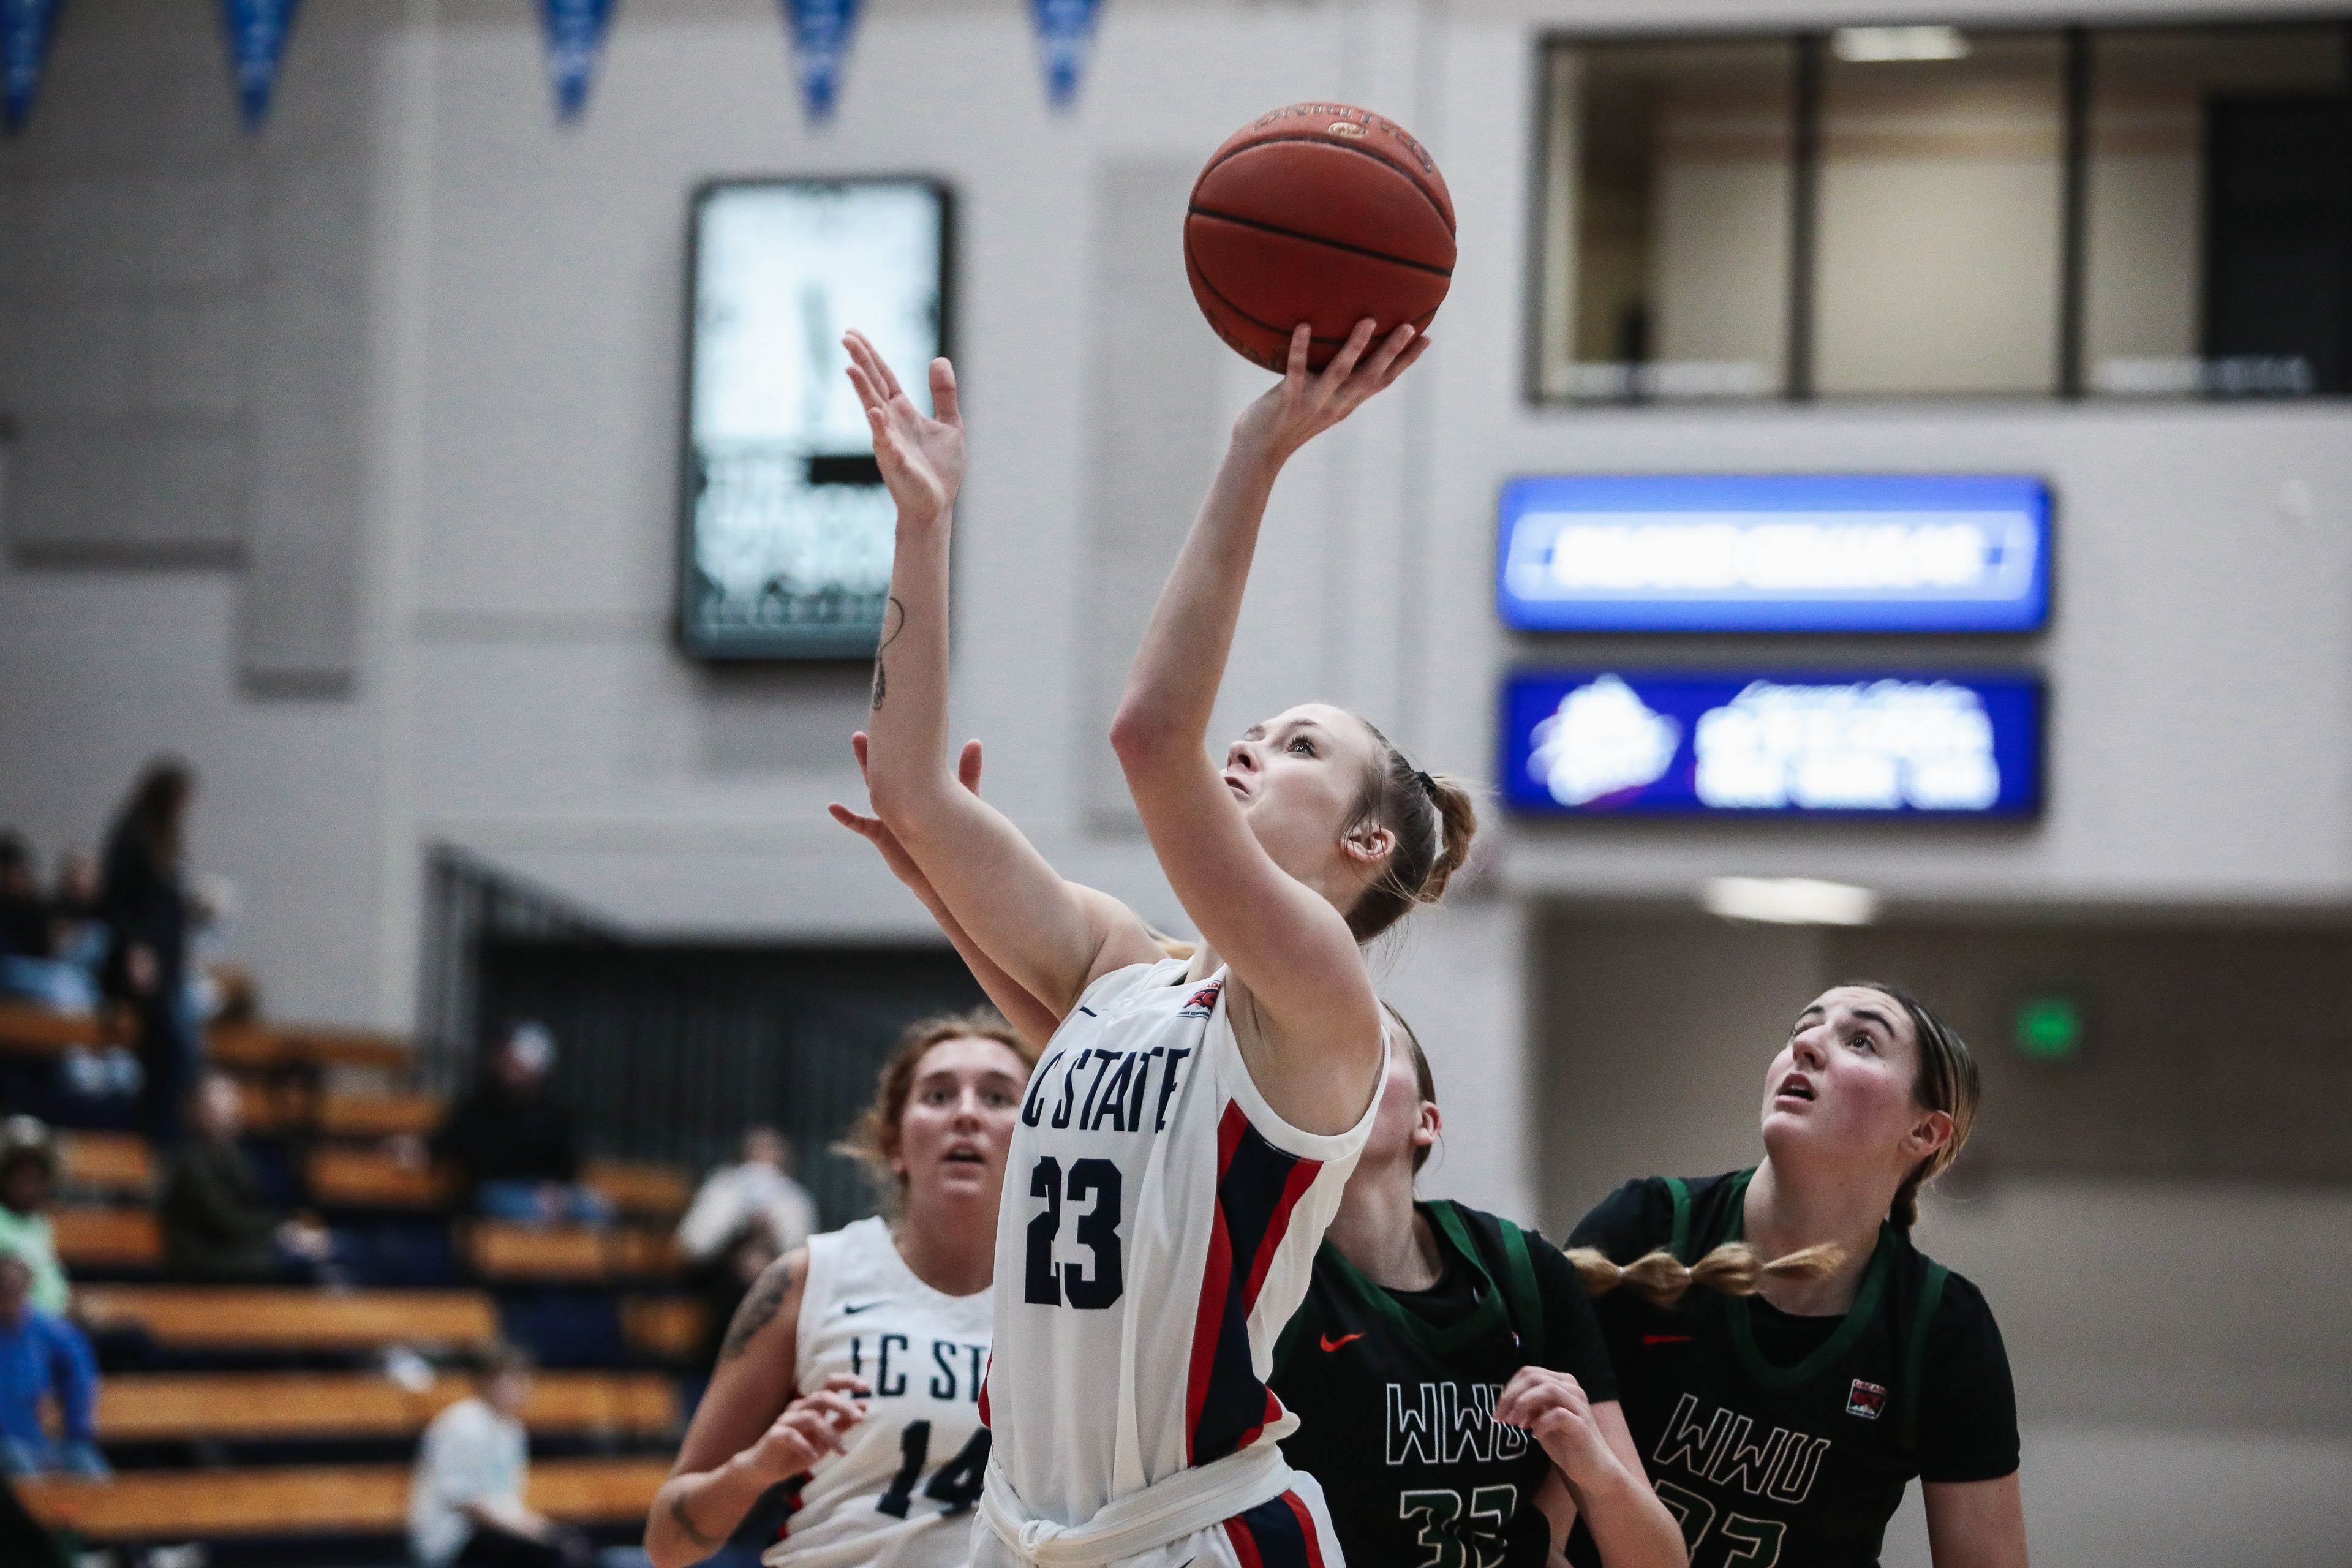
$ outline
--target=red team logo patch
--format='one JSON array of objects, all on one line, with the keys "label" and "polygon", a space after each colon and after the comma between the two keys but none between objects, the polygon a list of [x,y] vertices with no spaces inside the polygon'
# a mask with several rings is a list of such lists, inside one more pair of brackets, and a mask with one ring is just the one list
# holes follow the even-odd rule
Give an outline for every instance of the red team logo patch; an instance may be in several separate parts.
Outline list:
[{"label": "red team logo patch", "polygon": [[1888,1395],[1885,1387],[1856,1378],[1853,1381],[1846,1407],[1847,1414],[1875,1421],[1883,1412]]},{"label": "red team logo patch", "polygon": [[1211,1014],[1222,987],[1222,982],[1204,986],[1195,993],[1180,1011],[1177,1016],[1207,1018]]}]

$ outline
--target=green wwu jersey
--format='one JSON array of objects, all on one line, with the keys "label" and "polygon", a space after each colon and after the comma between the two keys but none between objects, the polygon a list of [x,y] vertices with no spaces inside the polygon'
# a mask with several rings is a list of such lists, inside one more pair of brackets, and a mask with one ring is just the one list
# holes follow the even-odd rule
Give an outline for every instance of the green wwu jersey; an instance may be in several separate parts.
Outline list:
[{"label": "green wwu jersey", "polygon": [[1492,1420],[1496,1399],[1523,1365],[1568,1371],[1597,1403],[1616,1397],[1601,1334],[1580,1279],[1553,1245],[1500,1218],[1455,1203],[1417,1204],[1438,1247],[1441,1277],[1427,1291],[1387,1290],[1357,1269],[1327,1240],[1318,1253],[1307,1297],[1278,1342],[1270,1386],[1301,1425],[1282,1445],[1286,1458],[1319,1482],[1349,1568],[1543,1568],[1550,1552],[1550,1524],[1535,1501],[1552,1465],[1524,1431]]},{"label": "green wwu jersey", "polygon": [[[1991,1479],[2014,1472],[2020,1460],[2011,1381],[1996,1324],[1976,1287],[1920,1254],[1902,1230],[1885,1225],[1849,1311],[1842,1317],[1795,1317],[1754,1298],[1729,1297],[1695,1286],[1673,1308],[1659,1307],[1622,1288],[1596,1303],[1629,1426],[1657,1493],[1681,1523],[1694,1568],[1868,1568],[1876,1563],[1885,1525],[1912,1478],[1955,1482]],[[1703,1179],[1654,1178],[1629,1184],[1593,1210],[1575,1230],[1570,1245],[1597,1247],[1621,1265],[1660,1247],[1692,1263],[1718,1244],[1742,1238],[1742,1201],[1752,1171]],[[1576,1568],[1600,1568],[1594,1543],[1580,1526],[1568,1552]]]}]

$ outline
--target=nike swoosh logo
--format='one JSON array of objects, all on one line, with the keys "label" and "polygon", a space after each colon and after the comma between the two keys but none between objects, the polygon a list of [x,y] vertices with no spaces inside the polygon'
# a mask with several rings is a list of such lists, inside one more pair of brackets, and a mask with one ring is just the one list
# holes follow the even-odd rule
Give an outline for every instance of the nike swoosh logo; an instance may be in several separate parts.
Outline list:
[{"label": "nike swoosh logo", "polygon": [[1319,1341],[1321,1349],[1328,1352],[1335,1352],[1352,1342],[1365,1337],[1361,1331],[1343,1336],[1336,1341],[1327,1335],[1320,1336]]},{"label": "nike swoosh logo", "polygon": [[1641,1342],[1645,1346],[1673,1343],[1688,1342],[1695,1337],[1690,1335],[1682,1335],[1644,1333]]},{"label": "nike swoosh logo", "polygon": [[886,1298],[861,1303],[844,1303],[841,1310],[845,1315],[854,1315],[887,1303],[890,1299]]}]

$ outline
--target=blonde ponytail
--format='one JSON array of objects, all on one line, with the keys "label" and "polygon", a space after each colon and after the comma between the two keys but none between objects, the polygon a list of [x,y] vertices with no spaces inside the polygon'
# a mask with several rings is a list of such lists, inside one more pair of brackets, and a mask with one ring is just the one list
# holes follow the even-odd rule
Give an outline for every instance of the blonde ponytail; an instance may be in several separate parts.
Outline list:
[{"label": "blonde ponytail", "polygon": [[1450,880],[1468,859],[1478,826],[1475,793],[1459,780],[1418,770],[1373,723],[1358,716],[1379,746],[1379,755],[1370,767],[1352,815],[1350,826],[1373,824],[1390,830],[1394,843],[1380,875],[1365,889],[1345,918],[1359,943],[1368,942],[1396,923],[1418,905],[1438,902]]},{"label": "blonde ponytail", "polygon": [[1818,1281],[1835,1273],[1845,1258],[1843,1249],[1833,1243],[1822,1243],[1766,1261],[1747,1243],[1734,1242],[1717,1247],[1693,1266],[1685,1266],[1670,1252],[1657,1248],[1622,1267],[1595,1248],[1575,1248],[1566,1254],[1591,1296],[1602,1296],[1622,1286],[1658,1306],[1673,1306],[1694,1284],[1726,1295],[1752,1296],[1767,1279],[1791,1283]]}]

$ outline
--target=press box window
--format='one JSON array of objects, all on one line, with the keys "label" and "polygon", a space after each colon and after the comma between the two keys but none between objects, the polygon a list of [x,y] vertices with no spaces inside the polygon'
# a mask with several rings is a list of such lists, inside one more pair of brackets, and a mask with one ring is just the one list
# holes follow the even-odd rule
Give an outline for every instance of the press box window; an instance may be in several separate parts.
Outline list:
[{"label": "press box window", "polygon": [[1540,399],[1596,401],[1835,395],[2291,396],[2352,392],[2352,97],[2346,89],[2352,20],[2122,29],[1975,30],[1937,26],[1856,26],[1792,37],[1559,42],[1547,52],[1532,389]]},{"label": "press box window", "polygon": [[1542,389],[1555,398],[1771,397],[1786,391],[1794,46],[1786,40],[1603,46],[1556,50],[1550,57]]}]

